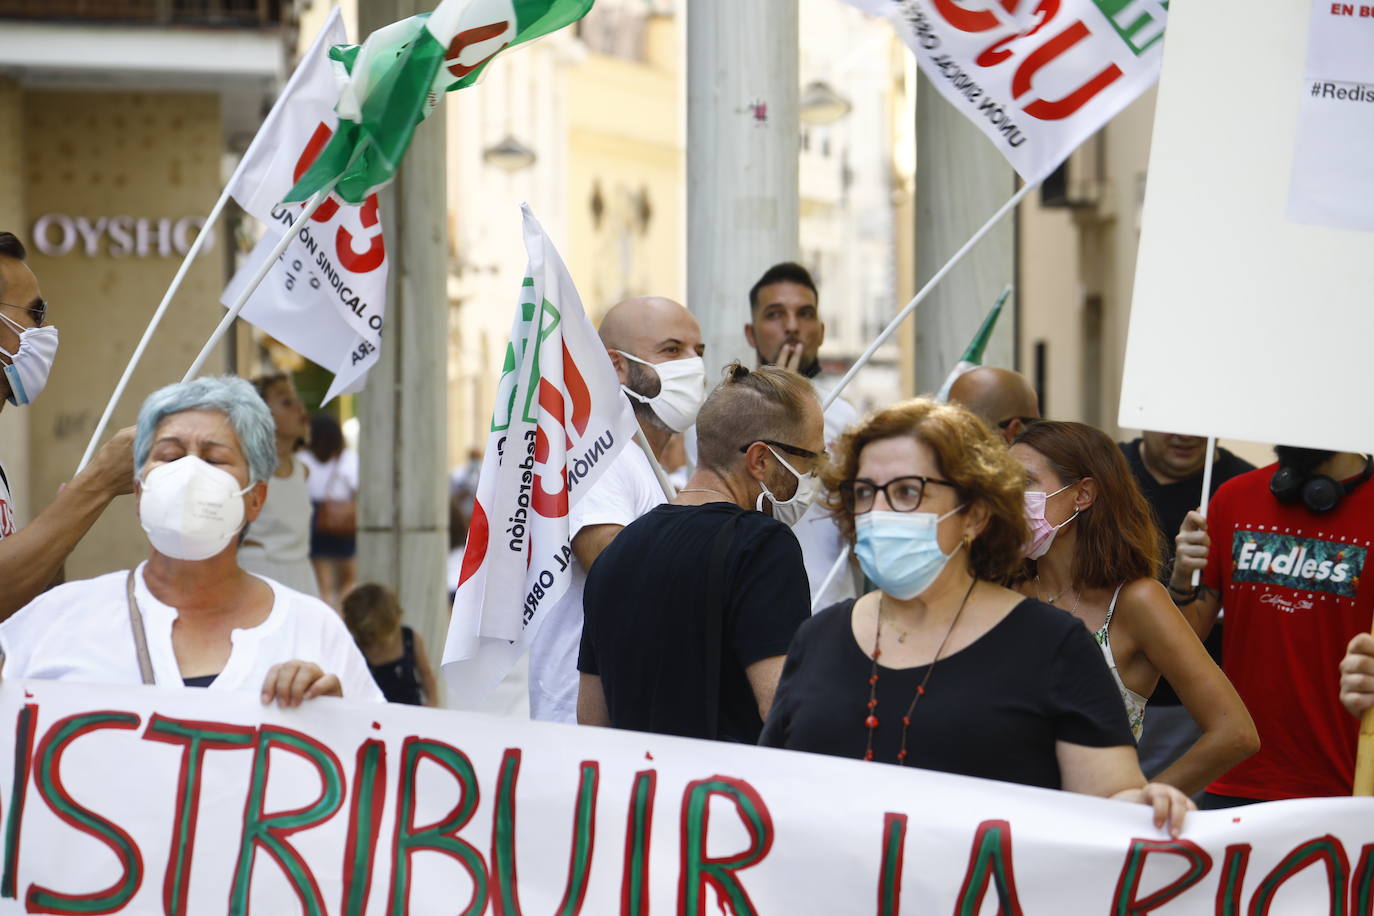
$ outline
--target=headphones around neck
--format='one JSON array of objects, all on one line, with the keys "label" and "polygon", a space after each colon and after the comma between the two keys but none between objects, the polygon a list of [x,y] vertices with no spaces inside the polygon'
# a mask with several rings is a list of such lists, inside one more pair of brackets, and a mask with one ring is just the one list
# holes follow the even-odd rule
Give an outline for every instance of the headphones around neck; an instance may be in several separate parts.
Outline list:
[{"label": "headphones around neck", "polygon": [[1307,509],[1318,514],[1334,510],[1344,497],[1374,476],[1374,456],[1366,456],[1364,468],[1358,476],[1347,481],[1338,481],[1326,475],[1309,475],[1291,468],[1281,467],[1271,476],[1270,491],[1281,503],[1290,504],[1300,500]]}]

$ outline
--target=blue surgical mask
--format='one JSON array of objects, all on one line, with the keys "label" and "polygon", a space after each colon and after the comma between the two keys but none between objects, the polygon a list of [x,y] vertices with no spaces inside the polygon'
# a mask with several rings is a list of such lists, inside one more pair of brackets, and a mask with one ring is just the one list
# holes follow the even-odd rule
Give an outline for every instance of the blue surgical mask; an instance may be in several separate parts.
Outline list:
[{"label": "blue surgical mask", "polygon": [[938,576],[953,554],[945,554],[940,548],[937,536],[938,524],[964,508],[960,506],[943,515],[926,512],[871,511],[855,517],[856,544],[855,554],[864,573],[883,591],[899,600],[908,600],[924,592]]}]

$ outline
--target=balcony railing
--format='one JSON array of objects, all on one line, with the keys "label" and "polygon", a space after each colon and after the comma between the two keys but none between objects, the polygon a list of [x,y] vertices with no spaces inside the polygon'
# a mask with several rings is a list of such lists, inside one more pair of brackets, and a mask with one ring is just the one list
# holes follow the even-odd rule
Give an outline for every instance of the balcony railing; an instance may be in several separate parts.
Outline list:
[{"label": "balcony railing", "polygon": [[163,26],[174,25],[219,26],[244,28],[281,26],[290,0],[0,0],[0,19],[89,22]]}]

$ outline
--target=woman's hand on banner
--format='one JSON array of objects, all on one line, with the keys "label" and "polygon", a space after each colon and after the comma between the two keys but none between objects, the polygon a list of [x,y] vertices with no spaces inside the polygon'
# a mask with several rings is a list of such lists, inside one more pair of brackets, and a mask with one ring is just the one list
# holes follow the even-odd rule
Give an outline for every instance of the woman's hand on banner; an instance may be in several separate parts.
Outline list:
[{"label": "woman's hand on banner", "polygon": [[1116,800],[1139,803],[1151,806],[1154,812],[1153,823],[1158,828],[1167,828],[1169,835],[1176,840],[1180,835],[1186,814],[1197,809],[1191,799],[1176,788],[1165,784],[1151,782],[1138,789],[1125,790],[1113,796]]},{"label": "woman's hand on banner", "polygon": [[263,684],[261,700],[265,706],[275,700],[282,709],[298,706],[304,701],[321,696],[343,697],[340,679],[335,675],[325,673],[316,663],[300,660],[293,660],[275,665],[269,669]]}]

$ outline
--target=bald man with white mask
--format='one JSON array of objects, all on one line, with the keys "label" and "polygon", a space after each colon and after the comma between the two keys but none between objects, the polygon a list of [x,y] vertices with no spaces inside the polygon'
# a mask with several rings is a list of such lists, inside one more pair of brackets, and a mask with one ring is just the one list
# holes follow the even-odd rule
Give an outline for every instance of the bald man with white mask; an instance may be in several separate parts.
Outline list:
[{"label": "bald man with white mask", "polygon": [[[568,518],[574,558],[572,584],[537,632],[530,649],[529,696],[532,719],[575,723],[579,680],[577,661],[583,622],[583,587],[587,571],[623,528],[667,499],[652,467],[638,444],[626,445],[594,486],[584,492]],[[635,297],[613,306],[603,318],[598,331],[644,436],[657,459],[675,434],[691,427],[707,391],[703,355],[705,348],[698,322],[683,305],[663,297]]]}]

